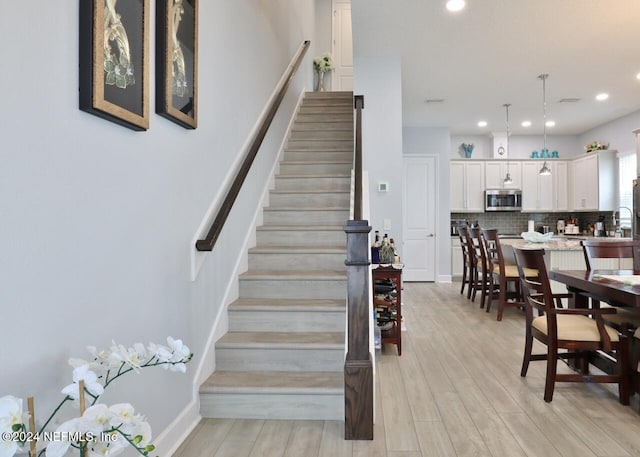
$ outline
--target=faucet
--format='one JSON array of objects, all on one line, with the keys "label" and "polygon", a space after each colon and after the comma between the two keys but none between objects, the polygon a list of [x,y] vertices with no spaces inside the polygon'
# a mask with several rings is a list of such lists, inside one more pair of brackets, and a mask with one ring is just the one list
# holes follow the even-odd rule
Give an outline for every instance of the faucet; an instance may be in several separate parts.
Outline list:
[{"label": "faucet", "polygon": [[[614,210],[612,216],[612,222],[614,229],[618,226],[619,218],[617,221],[616,218],[616,212],[620,212]],[[620,206],[619,208],[618,206],[618,210],[623,209],[627,209],[625,210],[629,211],[631,217],[631,221],[633,224],[633,211],[629,208],[624,206]]]}]

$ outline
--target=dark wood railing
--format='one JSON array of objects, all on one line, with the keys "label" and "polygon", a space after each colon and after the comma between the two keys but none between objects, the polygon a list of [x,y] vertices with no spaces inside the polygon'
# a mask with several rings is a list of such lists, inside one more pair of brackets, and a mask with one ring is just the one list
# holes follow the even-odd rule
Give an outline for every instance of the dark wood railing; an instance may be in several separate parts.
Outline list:
[{"label": "dark wood railing", "polygon": [[300,65],[310,45],[310,41],[306,40],[302,44],[286,70],[280,87],[276,95],[273,99],[264,118],[262,123],[256,132],[247,151],[244,159],[217,213],[205,238],[196,241],[196,249],[199,251],[211,251],[215,245],[229,214],[247,176],[254,160],[272,122],[280,106],[292,79]]},{"label": "dark wood railing", "polygon": [[354,96],[356,110],[355,131],[354,166],[354,219],[347,222],[345,229],[347,236],[347,303],[347,353],[344,368],[345,390],[345,440],[373,440],[373,362],[369,347],[369,333],[370,311],[369,302],[370,286],[369,235],[371,228],[367,220],[362,220],[362,205],[362,110],[364,106],[364,96]]}]

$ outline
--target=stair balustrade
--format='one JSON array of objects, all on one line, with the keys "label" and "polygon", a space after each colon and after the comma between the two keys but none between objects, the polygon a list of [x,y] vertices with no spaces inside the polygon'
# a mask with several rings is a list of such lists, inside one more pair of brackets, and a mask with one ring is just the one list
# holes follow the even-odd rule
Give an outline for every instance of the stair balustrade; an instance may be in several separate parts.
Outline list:
[{"label": "stair balustrade", "polygon": [[347,269],[347,353],[344,367],[345,389],[345,440],[373,440],[373,362],[369,344],[369,327],[371,311],[370,302],[370,289],[369,235],[371,228],[367,220],[363,220],[362,138],[362,110],[364,106],[364,96],[354,96],[355,120],[354,179],[354,206],[353,219],[348,221],[345,230],[347,237],[347,258],[345,262]]}]

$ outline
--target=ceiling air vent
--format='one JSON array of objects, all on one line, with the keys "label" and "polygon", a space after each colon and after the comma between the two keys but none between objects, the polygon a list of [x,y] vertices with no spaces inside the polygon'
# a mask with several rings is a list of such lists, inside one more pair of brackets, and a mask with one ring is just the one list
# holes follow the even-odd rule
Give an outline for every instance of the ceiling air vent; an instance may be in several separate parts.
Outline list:
[{"label": "ceiling air vent", "polygon": [[429,104],[438,103],[442,103],[446,100],[442,99],[427,99],[426,98],[425,103]]},{"label": "ceiling air vent", "polygon": [[579,99],[581,98],[563,98],[559,100],[558,103],[575,103],[581,100]]}]

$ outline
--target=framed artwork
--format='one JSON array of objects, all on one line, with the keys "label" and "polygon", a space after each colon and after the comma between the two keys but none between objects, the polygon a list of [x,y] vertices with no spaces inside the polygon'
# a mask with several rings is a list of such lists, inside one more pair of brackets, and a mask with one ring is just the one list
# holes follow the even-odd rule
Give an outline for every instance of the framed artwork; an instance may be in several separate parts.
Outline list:
[{"label": "framed artwork", "polygon": [[157,0],[156,25],[156,112],[166,118],[188,129],[195,129],[197,125],[197,92],[198,44],[197,36],[198,28],[198,7],[197,0]]},{"label": "framed artwork", "polygon": [[80,94],[80,109],[137,131],[147,130],[149,125],[149,0],[80,0],[79,66],[80,72],[79,90]]}]

